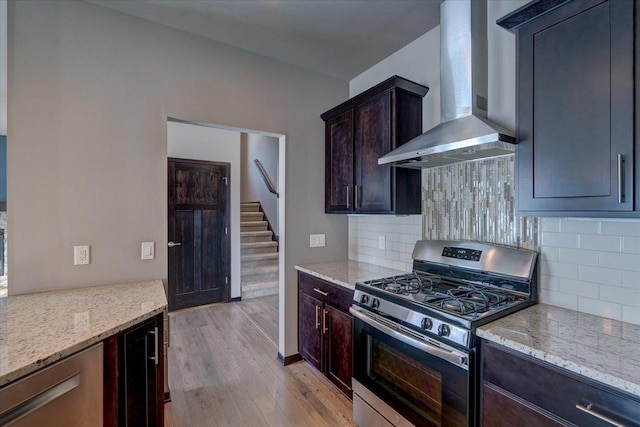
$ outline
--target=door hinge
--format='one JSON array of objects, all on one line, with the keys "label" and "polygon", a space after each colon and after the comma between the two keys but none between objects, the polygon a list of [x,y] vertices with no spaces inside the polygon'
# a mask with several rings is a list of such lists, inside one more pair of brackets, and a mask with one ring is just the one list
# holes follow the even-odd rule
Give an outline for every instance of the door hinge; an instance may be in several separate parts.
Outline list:
[{"label": "door hinge", "polygon": [[228,177],[224,177],[222,178],[226,186],[227,184],[228,186]]},{"label": "door hinge", "polygon": [[225,232],[224,230],[226,236],[227,234],[228,236],[228,227],[225,227]]}]

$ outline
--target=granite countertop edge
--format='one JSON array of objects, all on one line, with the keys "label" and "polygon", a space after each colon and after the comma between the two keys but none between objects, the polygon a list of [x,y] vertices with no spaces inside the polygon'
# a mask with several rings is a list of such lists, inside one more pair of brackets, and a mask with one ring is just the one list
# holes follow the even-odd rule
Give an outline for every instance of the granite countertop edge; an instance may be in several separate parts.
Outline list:
[{"label": "granite countertop edge", "polygon": [[299,271],[327,281],[350,290],[354,290],[356,282],[360,282],[385,277],[401,274],[405,272],[395,269],[353,260],[344,260],[340,261],[317,263],[307,263],[295,265],[294,268]]},{"label": "granite countertop edge", "polygon": [[322,273],[318,272],[314,270],[309,266],[302,266],[296,265],[295,269],[299,271],[313,276],[330,282],[353,291],[355,288],[355,284],[351,284]]},{"label": "granite countertop edge", "polygon": [[[31,374],[54,363],[85,349],[150,318],[167,311],[167,303],[165,294],[164,301],[149,308],[143,313],[138,312],[134,317],[130,316],[121,321],[114,321],[114,325],[91,334],[88,338],[85,336],[78,339],[69,345],[62,346],[49,354],[38,358],[35,360],[29,360],[20,365],[0,374],[0,387],[2,387]],[[138,284],[148,286],[150,285],[163,286],[161,280],[155,281],[149,281],[117,284],[113,285],[96,286],[88,288],[68,289],[57,291],[44,292],[39,294],[26,295],[32,297],[41,297],[44,305],[46,302],[46,298],[53,293],[67,293],[73,298],[75,290],[85,292],[93,289],[97,292],[107,288],[116,288],[128,286],[134,287]],[[105,307],[104,310],[108,311],[113,307]],[[8,299],[21,297],[22,296],[12,297],[8,297]],[[39,343],[33,343],[35,347]],[[61,334],[66,332],[60,330]]]},{"label": "granite countertop edge", "polygon": [[[491,323],[478,327],[476,331],[477,336],[545,362],[603,384],[612,388],[617,389],[635,396],[636,398],[640,398],[640,383],[631,382],[613,373],[608,373],[602,370],[577,361],[571,360],[553,352],[527,343],[519,342],[501,335],[500,330],[506,327],[504,325],[509,321],[509,317],[517,317],[520,313],[515,313],[510,316],[503,318]],[[496,328],[492,328],[492,323],[499,323],[502,325]],[[545,305],[541,304],[530,308],[540,307]],[[512,331],[506,330],[507,334]],[[554,309],[557,307],[549,306]]]}]

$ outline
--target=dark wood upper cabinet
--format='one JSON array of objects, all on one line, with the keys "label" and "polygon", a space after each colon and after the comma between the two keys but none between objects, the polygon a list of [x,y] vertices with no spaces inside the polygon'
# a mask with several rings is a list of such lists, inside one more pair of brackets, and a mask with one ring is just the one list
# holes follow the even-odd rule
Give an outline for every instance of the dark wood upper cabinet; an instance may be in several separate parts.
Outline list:
[{"label": "dark wood upper cabinet", "polygon": [[428,88],[400,77],[394,76],[321,115],[325,125],[326,170],[325,179],[325,212],[330,213],[350,213],[421,214],[421,171],[392,167],[388,165],[379,165],[377,159],[422,133],[422,98],[428,92]]},{"label": "dark wood upper cabinet", "polygon": [[516,152],[517,207],[519,214],[527,216],[638,216],[635,193],[640,177],[635,155],[637,149],[634,71],[634,16],[637,12],[634,1],[593,0],[571,1],[546,0],[531,3],[499,20],[498,24],[517,32],[517,122],[519,143]]}]

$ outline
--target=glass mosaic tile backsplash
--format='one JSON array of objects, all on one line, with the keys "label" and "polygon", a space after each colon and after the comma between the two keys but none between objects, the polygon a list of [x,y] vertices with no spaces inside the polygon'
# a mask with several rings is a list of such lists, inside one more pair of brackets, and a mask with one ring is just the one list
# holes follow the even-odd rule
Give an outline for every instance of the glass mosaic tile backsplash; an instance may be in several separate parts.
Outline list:
[{"label": "glass mosaic tile backsplash", "polygon": [[458,164],[423,170],[423,238],[432,239],[474,240],[536,250],[538,249],[538,218],[515,217],[514,155]]}]

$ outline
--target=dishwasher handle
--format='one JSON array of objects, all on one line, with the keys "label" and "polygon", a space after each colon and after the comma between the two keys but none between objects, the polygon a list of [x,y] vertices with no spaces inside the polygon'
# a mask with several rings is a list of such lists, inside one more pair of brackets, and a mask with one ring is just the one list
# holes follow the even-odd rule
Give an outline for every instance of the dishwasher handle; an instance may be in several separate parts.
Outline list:
[{"label": "dishwasher handle", "polygon": [[0,414],[0,426],[8,424],[26,416],[54,400],[59,398],[79,386],[80,382],[80,373],[76,374],[45,390],[28,400],[21,403]]}]

